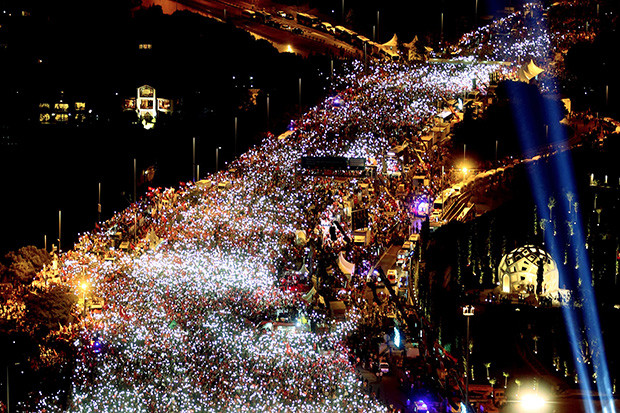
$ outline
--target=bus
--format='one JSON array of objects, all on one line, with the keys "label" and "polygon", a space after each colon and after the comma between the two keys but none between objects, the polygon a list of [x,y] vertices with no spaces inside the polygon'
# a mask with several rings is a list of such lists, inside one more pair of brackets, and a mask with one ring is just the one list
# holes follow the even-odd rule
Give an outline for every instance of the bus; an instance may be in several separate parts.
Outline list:
[{"label": "bus", "polygon": [[321,23],[321,20],[315,16],[304,13],[297,13],[297,22],[300,24],[310,27],[315,27]]},{"label": "bus", "polygon": [[271,19],[271,14],[263,11],[257,11],[255,15],[256,19],[260,21],[262,23],[268,23]]},{"label": "bus", "polygon": [[356,38],[357,34],[353,31],[343,26],[335,26],[334,30],[334,34],[336,38],[346,42],[348,43],[352,43],[354,38]]},{"label": "bus", "polygon": [[246,9],[242,11],[242,15],[244,18],[252,20],[256,18],[256,12],[253,11],[248,9]]}]

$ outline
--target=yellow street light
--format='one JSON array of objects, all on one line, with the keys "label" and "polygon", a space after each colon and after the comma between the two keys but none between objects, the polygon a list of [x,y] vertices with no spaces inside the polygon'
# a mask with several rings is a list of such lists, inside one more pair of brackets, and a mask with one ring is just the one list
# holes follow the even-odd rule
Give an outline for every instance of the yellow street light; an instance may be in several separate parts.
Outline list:
[{"label": "yellow street light", "polygon": [[88,289],[89,285],[87,281],[83,281],[80,285],[81,290],[82,288],[83,294],[83,312],[85,315],[86,311],[86,297],[85,299],[86,292]]},{"label": "yellow street light", "polygon": [[531,412],[538,411],[542,410],[545,406],[547,402],[543,397],[538,394],[533,393],[529,393],[522,396],[520,402],[520,407],[522,411],[526,411]]}]

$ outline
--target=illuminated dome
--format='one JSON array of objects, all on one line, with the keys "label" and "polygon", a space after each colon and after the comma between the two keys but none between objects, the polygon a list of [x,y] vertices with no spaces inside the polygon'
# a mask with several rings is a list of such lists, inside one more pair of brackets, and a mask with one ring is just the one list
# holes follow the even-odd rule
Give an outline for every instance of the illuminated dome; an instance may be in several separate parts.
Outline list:
[{"label": "illuminated dome", "polygon": [[527,245],[516,249],[503,256],[498,268],[498,276],[501,283],[502,292],[509,293],[517,293],[531,291],[536,292],[538,267],[541,262],[543,266],[543,278],[542,295],[557,292],[559,287],[559,275],[557,266],[550,254],[537,246]]}]

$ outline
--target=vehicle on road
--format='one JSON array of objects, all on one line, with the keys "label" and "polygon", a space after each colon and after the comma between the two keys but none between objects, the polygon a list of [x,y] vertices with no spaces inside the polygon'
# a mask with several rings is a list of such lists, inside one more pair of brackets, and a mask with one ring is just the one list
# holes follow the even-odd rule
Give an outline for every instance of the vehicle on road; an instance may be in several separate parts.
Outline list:
[{"label": "vehicle on road", "polygon": [[389,365],[387,362],[383,361],[379,363],[379,371],[385,374],[389,373],[390,369]]},{"label": "vehicle on road", "polygon": [[392,268],[387,271],[386,277],[390,285],[395,285],[397,282],[399,277],[398,275],[398,271],[396,268]]},{"label": "vehicle on road", "polygon": [[286,24],[284,24],[279,27],[283,30],[290,31],[292,30],[292,27]]},{"label": "vehicle on road", "polygon": [[303,13],[297,13],[297,22],[300,24],[310,27],[317,27],[321,22],[321,20],[317,17],[309,14]]},{"label": "vehicle on road", "polygon": [[297,27],[295,27],[292,29],[292,33],[300,35],[305,33],[304,32],[302,29],[301,29]]},{"label": "vehicle on road", "polygon": [[326,22],[321,22],[318,26],[319,29],[325,32],[332,34],[334,33],[334,28],[330,23]]},{"label": "vehicle on road", "polygon": [[246,9],[242,11],[242,15],[243,17],[248,19],[253,20],[256,18],[256,12],[248,9]]},{"label": "vehicle on road", "polygon": [[398,251],[397,255],[397,259],[396,261],[397,265],[401,265],[405,263],[409,254],[409,251],[404,249],[402,249]]},{"label": "vehicle on road", "polygon": [[269,20],[266,24],[269,26],[276,28],[280,28],[281,26],[281,24],[275,20]]},{"label": "vehicle on road", "polygon": [[294,20],[294,16],[292,14],[288,13],[287,13],[284,11],[280,10],[276,12],[276,16],[277,15],[282,18],[289,20]]}]

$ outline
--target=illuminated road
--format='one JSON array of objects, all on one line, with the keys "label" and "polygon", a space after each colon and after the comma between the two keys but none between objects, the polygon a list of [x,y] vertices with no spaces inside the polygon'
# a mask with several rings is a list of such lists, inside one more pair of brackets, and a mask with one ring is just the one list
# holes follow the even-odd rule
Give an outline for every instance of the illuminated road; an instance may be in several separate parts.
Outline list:
[{"label": "illuminated road", "polygon": [[[361,56],[361,51],[350,45],[337,39],[326,33],[306,26],[300,25],[295,21],[279,17],[275,14],[279,9],[295,16],[296,10],[289,7],[275,7],[265,3],[266,8],[258,7],[252,2],[238,2],[232,3],[223,1],[203,0],[154,0],[148,4],[160,5],[165,13],[172,13],[176,10],[189,10],[223,22],[227,20],[236,26],[247,31],[256,37],[265,39],[272,43],[280,52],[289,51],[289,44],[292,51],[303,56],[307,56],[314,53],[327,54],[338,56]],[[295,34],[290,31],[266,25],[256,21],[251,21],[241,15],[244,9],[257,10],[264,10],[272,14],[272,20],[282,25],[288,25],[291,29],[298,28],[302,30],[304,34]]]}]

